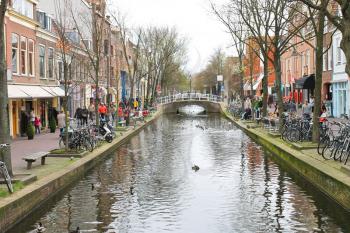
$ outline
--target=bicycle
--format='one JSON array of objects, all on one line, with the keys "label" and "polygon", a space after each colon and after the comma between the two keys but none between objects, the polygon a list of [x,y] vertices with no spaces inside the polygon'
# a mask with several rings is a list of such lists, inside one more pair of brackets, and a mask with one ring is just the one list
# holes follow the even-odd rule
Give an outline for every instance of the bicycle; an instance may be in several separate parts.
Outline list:
[{"label": "bicycle", "polygon": [[[1,161],[0,162],[0,169],[6,183],[8,189],[10,193],[13,193],[14,192],[11,178],[9,174],[5,163]],[[8,144],[0,144],[0,149],[2,149],[11,146]]]}]

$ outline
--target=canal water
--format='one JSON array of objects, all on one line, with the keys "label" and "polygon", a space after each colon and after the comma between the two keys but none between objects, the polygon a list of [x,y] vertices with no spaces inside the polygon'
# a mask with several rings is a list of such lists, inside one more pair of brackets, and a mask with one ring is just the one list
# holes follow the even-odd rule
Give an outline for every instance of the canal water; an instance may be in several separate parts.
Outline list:
[{"label": "canal water", "polygon": [[[38,222],[42,223],[48,233],[60,233],[69,232],[79,227],[85,232],[157,233],[168,232],[190,233],[271,232],[350,232],[350,215],[306,182],[275,157],[267,153],[240,130],[219,115],[200,116],[164,115],[118,149],[96,168],[92,170],[81,180],[36,211],[9,232],[13,233],[32,232]],[[194,165],[199,167],[198,171],[191,170]]]}]

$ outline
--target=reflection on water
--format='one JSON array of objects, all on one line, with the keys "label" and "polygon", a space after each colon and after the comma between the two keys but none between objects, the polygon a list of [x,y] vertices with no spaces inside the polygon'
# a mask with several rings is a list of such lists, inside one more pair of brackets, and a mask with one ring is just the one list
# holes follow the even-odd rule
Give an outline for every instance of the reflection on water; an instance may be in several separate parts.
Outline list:
[{"label": "reflection on water", "polygon": [[187,105],[185,106],[184,106],[178,109],[178,112],[181,114],[191,116],[202,114],[206,112],[205,108],[201,106],[195,105]]},{"label": "reflection on water", "polygon": [[[342,210],[288,170],[285,165],[275,161],[273,157],[268,155],[242,132],[217,114],[204,118],[187,117],[176,115],[168,115],[162,117],[120,148],[73,187],[27,219],[10,232],[28,232],[34,228],[35,223],[41,221],[50,233],[67,232],[77,227],[94,232],[181,232],[185,233],[248,232],[350,232],[348,222],[350,215]],[[195,173],[191,168],[195,164],[201,168]]]}]

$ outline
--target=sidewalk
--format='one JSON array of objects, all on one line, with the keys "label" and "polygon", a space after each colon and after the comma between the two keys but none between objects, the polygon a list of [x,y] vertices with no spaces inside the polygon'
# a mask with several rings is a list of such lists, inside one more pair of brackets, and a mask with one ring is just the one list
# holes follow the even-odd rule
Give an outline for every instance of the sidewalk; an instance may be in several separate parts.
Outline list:
[{"label": "sidewalk", "polygon": [[43,133],[39,135],[35,135],[34,140],[29,140],[25,137],[18,138],[12,141],[11,146],[11,150],[12,166],[14,171],[21,170],[26,167],[26,162],[22,158],[27,155],[32,153],[44,151],[49,151],[58,148],[59,134],[59,130],[56,130],[56,133]]}]

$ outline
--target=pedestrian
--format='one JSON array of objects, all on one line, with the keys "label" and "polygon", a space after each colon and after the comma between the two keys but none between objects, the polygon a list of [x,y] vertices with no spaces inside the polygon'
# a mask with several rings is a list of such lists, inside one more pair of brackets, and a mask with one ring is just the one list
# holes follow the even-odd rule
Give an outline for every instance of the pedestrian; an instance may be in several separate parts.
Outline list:
[{"label": "pedestrian", "polygon": [[81,111],[82,124],[83,126],[87,125],[88,118],[89,114],[88,109],[86,107],[85,105]]},{"label": "pedestrian", "polygon": [[121,105],[119,105],[118,110],[118,114],[117,112],[118,116],[118,120],[117,118],[118,122],[120,122],[124,120],[123,117],[123,109]]},{"label": "pedestrian", "polygon": [[304,103],[302,106],[302,111],[303,117],[307,118],[305,119],[309,119],[311,118],[312,108],[311,103],[310,105],[306,99]]},{"label": "pedestrian", "polygon": [[75,118],[77,119],[77,122],[79,126],[82,125],[82,110],[79,106],[76,110],[74,117]]},{"label": "pedestrian", "polygon": [[136,98],[133,103],[134,109],[136,112],[138,108],[138,102]]},{"label": "pedestrian", "polygon": [[30,122],[34,127],[35,120],[35,116],[34,109],[31,109],[30,114]]},{"label": "pedestrian", "polygon": [[65,119],[66,117],[63,111],[61,110],[57,117],[58,121],[58,128],[60,129],[60,133],[62,134],[66,125],[66,119]]},{"label": "pedestrian", "polygon": [[36,116],[35,119],[34,123],[35,129],[35,134],[40,134],[41,121],[40,116]]},{"label": "pedestrian", "polygon": [[114,103],[112,103],[110,107],[110,113],[112,121],[112,126],[113,126],[115,121],[116,109]]},{"label": "pedestrian", "polygon": [[92,122],[94,120],[95,112],[95,107],[94,103],[91,102],[88,108],[89,118]]},{"label": "pedestrian", "polygon": [[244,103],[244,107],[245,111],[243,119],[244,118],[246,120],[250,118],[251,117],[252,107],[251,101],[249,97],[247,97]]},{"label": "pedestrian", "polygon": [[107,108],[104,104],[105,103],[101,103],[98,110],[100,115],[100,119],[104,121],[106,120]]}]

